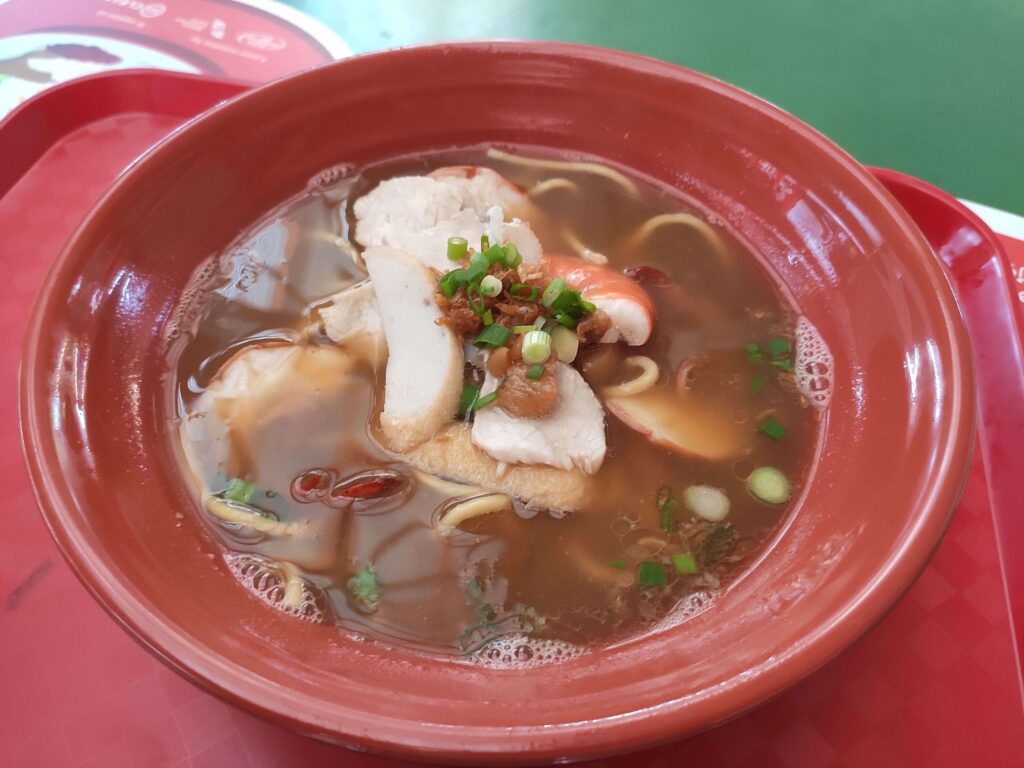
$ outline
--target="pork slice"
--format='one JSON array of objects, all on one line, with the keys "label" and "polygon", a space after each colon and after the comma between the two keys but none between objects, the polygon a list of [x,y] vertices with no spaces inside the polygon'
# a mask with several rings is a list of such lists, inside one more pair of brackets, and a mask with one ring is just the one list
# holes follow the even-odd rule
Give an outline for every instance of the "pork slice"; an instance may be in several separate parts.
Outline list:
[{"label": "pork slice", "polygon": [[[503,205],[508,203],[509,193],[498,181],[482,182],[479,174],[471,178],[456,176],[430,176],[396,177],[383,182],[354,203],[356,221],[355,238],[363,246],[390,246],[410,253],[424,264],[440,271],[447,271],[452,265],[447,258],[447,242],[450,237],[463,237],[476,248],[484,234],[516,245],[527,264],[540,260],[541,246],[528,224],[518,219],[504,222]],[[500,232],[495,232],[492,208],[499,208]]]},{"label": "pork slice", "polygon": [[[545,465],[565,470],[578,469],[587,474],[594,474],[600,467],[607,451],[604,412],[598,399],[579,373],[569,365],[557,363],[559,401],[553,412],[544,418],[532,419],[513,416],[496,404],[476,411],[472,434],[473,443],[494,459],[512,465]],[[483,395],[493,391],[499,382],[489,373],[482,390]]]}]

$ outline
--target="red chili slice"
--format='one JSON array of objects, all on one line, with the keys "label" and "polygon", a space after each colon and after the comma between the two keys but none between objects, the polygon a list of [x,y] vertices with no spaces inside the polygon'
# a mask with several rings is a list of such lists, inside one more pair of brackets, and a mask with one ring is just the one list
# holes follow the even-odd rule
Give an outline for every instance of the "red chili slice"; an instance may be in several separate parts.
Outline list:
[{"label": "red chili slice", "polygon": [[334,476],[332,472],[322,469],[311,469],[298,476],[292,483],[292,496],[299,502],[306,503],[318,500],[325,496],[333,483]]},{"label": "red chili slice", "polygon": [[407,481],[403,474],[385,470],[366,473],[338,482],[331,490],[331,497],[335,499],[367,500],[389,496],[401,490]]}]

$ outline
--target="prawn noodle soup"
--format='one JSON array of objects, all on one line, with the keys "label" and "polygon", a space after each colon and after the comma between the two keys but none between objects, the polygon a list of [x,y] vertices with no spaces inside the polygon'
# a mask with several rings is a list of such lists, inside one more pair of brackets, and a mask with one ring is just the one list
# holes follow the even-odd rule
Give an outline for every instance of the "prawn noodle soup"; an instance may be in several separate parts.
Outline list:
[{"label": "prawn noodle soup", "polygon": [[829,352],[753,253],[708,217],[669,192],[601,165],[483,148],[394,160],[368,168],[333,168],[200,268],[178,311],[171,351],[183,472],[194,483],[198,515],[223,544],[224,562],[240,583],[239,599],[259,599],[304,621],[333,623],[343,631],[487,665],[546,664],[677,621],[700,611],[755,561],[804,481],[818,445],[819,417],[831,390]]}]

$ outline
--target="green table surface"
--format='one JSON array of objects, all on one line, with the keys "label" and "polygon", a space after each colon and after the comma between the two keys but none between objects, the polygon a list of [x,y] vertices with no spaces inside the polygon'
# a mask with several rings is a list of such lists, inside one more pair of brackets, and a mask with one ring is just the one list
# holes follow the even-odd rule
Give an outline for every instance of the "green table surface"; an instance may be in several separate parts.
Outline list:
[{"label": "green table surface", "polygon": [[469,39],[544,39],[587,43],[645,54],[696,69],[744,88],[806,120],[865,163],[894,168],[919,176],[959,196],[1024,214],[1024,0],[869,0],[858,2],[819,0],[472,0],[284,0],[333,28],[356,53],[410,44]]}]

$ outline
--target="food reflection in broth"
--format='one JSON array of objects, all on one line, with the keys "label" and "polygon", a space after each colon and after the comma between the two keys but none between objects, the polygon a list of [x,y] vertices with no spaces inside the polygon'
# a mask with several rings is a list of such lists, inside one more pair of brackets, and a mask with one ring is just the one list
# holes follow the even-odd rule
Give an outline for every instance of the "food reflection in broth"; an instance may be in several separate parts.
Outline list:
[{"label": "food reflection in broth", "polygon": [[829,353],[754,256],[725,230],[662,189],[596,164],[538,160],[493,150],[472,150],[328,172],[197,273],[195,289],[181,308],[173,349],[184,472],[195,484],[202,517],[224,543],[228,567],[255,595],[289,614],[430,652],[461,655],[483,664],[539,663],[572,656],[596,644],[612,643],[700,610],[753,561],[807,476],[830,387]]}]

